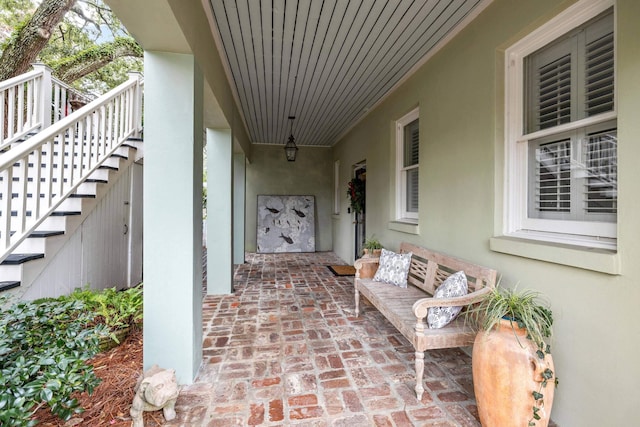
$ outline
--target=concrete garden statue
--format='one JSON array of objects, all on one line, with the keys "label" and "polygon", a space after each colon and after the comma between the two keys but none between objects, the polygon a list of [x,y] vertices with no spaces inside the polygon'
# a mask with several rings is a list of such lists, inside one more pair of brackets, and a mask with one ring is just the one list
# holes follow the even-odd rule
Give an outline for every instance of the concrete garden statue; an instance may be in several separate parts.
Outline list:
[{"label": "concrete garden statue", "polygon": [[130,414],[132,418],[132,427],[144,427],[143,416],[143,411],[156,411],[162,409],[166,421],[174,420],[176,416],[175,405],[179,392],[179,387],[176,380],[175,370],[162,369],[155,364],[141,376],[136,386],[136,393],[130,410]]}]

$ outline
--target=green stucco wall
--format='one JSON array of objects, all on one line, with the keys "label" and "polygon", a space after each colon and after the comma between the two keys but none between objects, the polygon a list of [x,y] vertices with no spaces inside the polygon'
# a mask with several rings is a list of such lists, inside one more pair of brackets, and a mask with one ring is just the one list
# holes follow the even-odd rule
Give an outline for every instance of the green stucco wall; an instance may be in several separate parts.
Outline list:
[{"label": "green stucco wall", "polygon": [[[491,251],[488,241],[500,233],[503,157],[504,89],[503,50],[574,2],[543,0],[495,0],[482,14],[373,111],[334,147],[331,161],[340,160],[340,187],[346,189],[352,165],[364,159],[367,163],[367,234],[376,234],[387,248],[397,249],[401,241],[408,241],[495,268],[502,274],[502,285],[540,290],[550,299],[555,319],[554,357],[560,382],[551,417],[561,426],[599,426],[640,425],[640,416],[635,407],[638,400],[637,382],[640,372],[637,356],[640,352],[640,332],[633,317],[640,294],[640,218],[640,169],[635,164],[640,157],[640,39],[640,3],[636,0],[617,1],[617,76],[619,147],[619,186],[618,247],[621,275],[612,275]],[[393,231],[394,163],[393,122],[418,105],[420,109],[420,213],[418,234]],[[345,260],[353,260],[353,225],[345,195],[340,214],[333,218],[334,251]]]},{"label": "green stucco wall", "polygon": [[256,251],[257,195],[315,195],[316,217],[316,251],[327,251],[332,250],[332,225],[331,221],[332,205],[332,186],[333,181],[331,157],[331,149],[327,148],[299,147],[296,162],[286,162],[283,146],[267,145],[254,145],[252,149],[252,158],[246,169],[246,251]]}]

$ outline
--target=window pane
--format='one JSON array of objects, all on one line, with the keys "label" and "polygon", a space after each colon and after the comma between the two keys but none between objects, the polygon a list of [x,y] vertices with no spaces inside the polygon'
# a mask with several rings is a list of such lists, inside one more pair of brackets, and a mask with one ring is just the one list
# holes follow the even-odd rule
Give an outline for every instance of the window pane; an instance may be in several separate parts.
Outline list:
[{"label": "window pane", "polygon": [[587,178],[585,187],[586,197],[586,210],[590,213],[617,214],[617,131],[613,129],[603,131],[589,134],[586,143],[586,158]]},{"label": "window pane", "polygon": [[535,150],[534,161],[535,161],[533,178],[533,212],[529,213],[534,217],[544,217],[540,213],[547,212],[567,213],[571,211],[571,143],[570,138],[539,145]]},{"label": "window pane", "polygon": [[530,133],[614,110],[614,54],[613,13],[609,11],[572,32],[526,57],[524,63],[526,72],[525,81],[525,133]]},{"label": "window pane", "polygon": [[418,164],[419,158],[419,120],[417,119],[404,126],[404,145],[403,149],[404,153],[404,159],[403,166],[406,167]]},{"label": "window pane", "polygon": [[406,201],[406,212],[418,212],[418,168],[414,168],[406,171],[407,176]]},{"label": "window pane", "polygon": [[572,81],[575,77],[574,63],[576,54],[575,45],[571,40],[563,40],[542,49],[525,58],[526,83],[526,134],[572,121],[572,105],[573,90]]}]

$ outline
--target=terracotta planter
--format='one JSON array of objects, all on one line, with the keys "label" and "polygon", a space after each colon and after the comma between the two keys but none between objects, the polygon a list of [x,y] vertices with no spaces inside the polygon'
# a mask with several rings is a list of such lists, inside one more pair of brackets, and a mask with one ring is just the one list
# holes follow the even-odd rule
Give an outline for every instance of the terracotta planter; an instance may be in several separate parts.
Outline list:
[{"label": "terracotta planter", "polygon": [[376,257],[380,257],[381,253],[381,249],[377,249],[371,250],[365,248],[363,251],[364,253],[363,258]]},{"label": "terracotta planter", "polygon": [[[540,359],[535,352],[539,349],[534,343],[526,338],[526,330],[520,328],[509,320],[502,320],[493,331],[481,331],[476,337],[473,349],[472,362],[474,389],[481,423],[483,427],[528,426],[530,420],[538,427],[544,427],[548,425],[555,389],[555,371],[551,354],[546,354],[544,359]],[[547,386],[540,389],[542,374],[548,368],[554,372],[554,378],[549,380]],[[533,391],[543,393],[544,406],[535,405]],[[542,419],[533,420],[533,405],[540,407],[538,414]]]},{"label": "terracotta planter", "polygon": [[[364,264],[360,271],[360,278],[373,278],[377,270],[378,266],[377,264]],[[381,249],[370,250],[365,248],[363,250],[364,254],[363,254],[362,258],[370,258],[377,257],[379,258],[381,253]]]}]

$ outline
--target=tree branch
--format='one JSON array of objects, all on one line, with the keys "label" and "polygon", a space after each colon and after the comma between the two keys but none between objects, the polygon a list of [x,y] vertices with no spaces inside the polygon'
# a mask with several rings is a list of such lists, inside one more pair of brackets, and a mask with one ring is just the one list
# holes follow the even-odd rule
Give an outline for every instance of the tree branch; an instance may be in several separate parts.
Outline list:
[{"label": "tree branch", "polygon": [[144,53],[142,49],[132,37],[117,37],[113,42],[105,43],[83,51],[52,66],[54,74],[60,79],[68,84],[97,70],[116,59],[123,57],[142,57]]},{"label": "tree branch", "polygon": [[85,14],[83,10],[76,4],[70,11],[74,13],[78,16],[83,20],[85,21],[84,27],[89,23],[93,24],[97,30],[99,34],[102,34],[102,30],[99,24],[93,19]]}]

